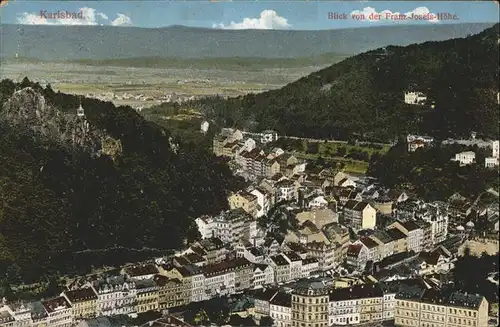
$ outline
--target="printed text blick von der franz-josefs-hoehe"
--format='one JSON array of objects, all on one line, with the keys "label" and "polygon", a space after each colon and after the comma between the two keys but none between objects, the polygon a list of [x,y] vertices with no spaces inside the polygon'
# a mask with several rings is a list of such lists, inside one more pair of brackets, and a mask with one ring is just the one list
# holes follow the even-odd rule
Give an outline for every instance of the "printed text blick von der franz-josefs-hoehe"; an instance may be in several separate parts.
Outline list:
[{"label": "printed text blick von der franz-josefs-hoehe", "polygon": [[379,13],[372,13],[368,14],[358,13],[347,14],[347,13],[332,12],[328,12],[328,19],[335,20],[345,20],[349,19],[360,20],[385,20],[389,21],[391,20],[398,21],[409,20],[422,21],[445,20],[457,20],[459,19],[456,14],[446,13],[435,13],[417,14],[413,13],[409,14]]}]

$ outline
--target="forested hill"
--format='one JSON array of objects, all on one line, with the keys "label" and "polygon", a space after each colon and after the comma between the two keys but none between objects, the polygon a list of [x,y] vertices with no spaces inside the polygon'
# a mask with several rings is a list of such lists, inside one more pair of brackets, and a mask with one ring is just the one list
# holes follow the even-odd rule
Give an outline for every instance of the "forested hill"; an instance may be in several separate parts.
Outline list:
[{"label": "forested hill", "polygon": [[[57,117],[75,115],[81,99],[75,96],[52,92],[50,87],[44,88],[25,79],[20,85],[4,79],[0,84],[0,177],[0,283],[7,267],[14,263],[21,268],[25,280],[37,279],[42,274],[66,273],[74,268],[72,259],[85,268],[100,264],[91,255],[79,260],[75,252],[116,247],[170,249],[179,248],[185,239],[196,237],[197,230],[192,228],[193,219],[199,215],[219,212],[227,207],[227,191],[237,186],[226,163],[215,160],[212,154],[196,146],[179,142],[177,147],[166,130],[145,120],[130,107],[115,107],[112,103],[83,98],[82,103],[90,128],[114,140],[117,147],[113,157],[104,153],[98,157],[92,155],[76,144],[70,144],[72,137],[53,137],[67,130],[67,124],[58,124],[61,120],[48,121]],[[8,101],[17,88],[16,98],[33,93],[24,87],[29,87],[43,97],[47,107],[53,106],[60,114],[46,115],[40,114],[40,101]],[[22,114],[37,110],[38,120],[27,120]],[[31,126],[22,122],[37,124]],[[129,257],[122,260],[133,260]]]},{"label": "forested hill", "polygon": [[[261,129],[273,128],[283,134],[321,138],[348,138],[354,135],[383,140],[391,140],[408,132],[424,133],[440,137],[468,135],[471,130],[492,137],[498,135],[499,117],[497,98],[499,87],[498,72],[499,24],[480,33],[466,38],[412,45],[404,47],[390,46],[358,55],[302,78],[280,89],[226,100],[215,98],[190,103],[189,106],[197,107],[220,121],[242,127]],[[403,103],[405,90],[421,91],[427,94],[429,102],[426,106],[413,106]]]}]

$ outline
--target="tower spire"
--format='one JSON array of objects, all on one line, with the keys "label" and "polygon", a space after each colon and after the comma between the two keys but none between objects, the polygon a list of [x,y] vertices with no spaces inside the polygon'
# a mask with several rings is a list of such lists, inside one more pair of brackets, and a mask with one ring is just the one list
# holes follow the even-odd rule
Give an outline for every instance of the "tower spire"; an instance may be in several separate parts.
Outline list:
[{"label": "tower spire", "polygon": [[82,108],[81,99],[80,97],[80,104],[78,109],[77,110],[77,116],[79,117],[83,117],[85,116],[83,106]]}]

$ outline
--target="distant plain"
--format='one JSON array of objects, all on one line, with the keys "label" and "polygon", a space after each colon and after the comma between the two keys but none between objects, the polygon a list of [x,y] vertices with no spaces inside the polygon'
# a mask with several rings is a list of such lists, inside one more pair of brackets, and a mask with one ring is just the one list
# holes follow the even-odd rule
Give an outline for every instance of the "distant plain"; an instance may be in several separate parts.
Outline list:
[{"label": "distant plain", "polygon": [[[347,57],[347,55],[333,55],[314,58],[302,58],[281,60],[277,59],[239,58],[195,59],[184,60],[176,59],[149,59],[142,58],[102,61],[74,61],[58,62],[40,61],[28,59],[11,59],[2,61],[1,77],[20,81],[26,76],[43,84],[50,83],[54,90],[63,92],[83,95],[113,93],[120,95],[124,93],[154,97],[170,94],[185,96],[197,96],[214,95],[233,96],[279,88],[302,77],[342,60]],[[157,100],[148,101],[112,99],[115,104],[147,107],[161,101]]]}]

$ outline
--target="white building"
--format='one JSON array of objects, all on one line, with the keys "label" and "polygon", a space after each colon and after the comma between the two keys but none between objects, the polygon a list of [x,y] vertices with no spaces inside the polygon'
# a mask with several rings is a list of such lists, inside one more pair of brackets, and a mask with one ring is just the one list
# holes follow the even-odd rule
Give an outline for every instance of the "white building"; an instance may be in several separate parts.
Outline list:
[{"label": "white building", "polygon": [[65,297],[61,296],[59,297],[42,301],[41,302],[45,309],[48,315],[47,320],[47,325],[53,327],[70,327],[74,324],[74,320],[72,312],[72,308],[68,301],[67,301]]},{"label": "white building", "polygon": [[278,136],[277,132],[270,130],[266,130],[260,133],[261,138],[260,141],[263,144],[273,142],[278,140]]},{"label": "white building", "polygon": [[283,254],[283,257],[289,262],[290,266],[290,279],[295,280],[302,278],[302,259],[299,255],[292,251],[290,251]]},{"label": "white building", "polygon": [[439,203],[424,204],[425,212],[418,217],[426,222],[431,224],[431,241],[433,245],[435,245],[443,241],[447,238],[448,232],[449,217],[447,213],[446,208],[441,207]]},{"label": "white building", "polygon": [[326,208],[328,205],[328,201],[321,195],[315,197],[307,203],[307,207],[310,209],[319,208]]},{"label": "white building", "polygon": [[268,194],[262,190],[257,189],[253,189],[253,190],[248,193],[250,193],[257,197],[257,203],[259,207],[256,216],[258,218],[268,213],[270,206],[270,198]]},{"label": "white building", "polygon": [[420,92],[405,92],[404,97],[404,99],[405,103],[410,104],[423,104],[427,99],[426,95],[424,93]]},{"label": "white building", "polygon": [[320,267],[319,266],[319,261],[315,258],[307,258],[302,260],[302,278],[306,278],[311,276],[315,273],[319,271]]},{"label": "white building", "polygon": [[485,160],[485,168],[494,168],[498,166],[499,164],[499,159],[495,157],[486,157]]},{"label": "white building", "polygon": [[206,134],[209,128],[209,122],[207,121],[203,121],[201,124],[200,129],[203,134]]},{"label": "white building", "polygon": [[457,153],[453,159],[451,160],[459,162],[461,166],[467,165],[471,164],[475,162],[475,153],[471,151],[464,151],[466,152]]},{"label": "white building", "polygon": [[201,216],[195,219],[195,223],[196,223],[202,239],[205,239],[213,237],[215,224],[213,218],[209,216]]},{"label": "white building", "polygon": [[496,158],[500,158],[500,151],[499,146],[500,148],[500,144],[499,140],[494,140],[496,141],[492,141],[492,156]]},{"label": "white building", "polygon": [[273,326],[282,327],[291,327],[291,299],[292,295],[286,293],[278,292],[270,302],[270,316],[273,320]]},{"label": "white building", "polygon": [[255,288],[260,286],[269,285],[274,283],[274,271],[272,266],[270,265],[260,264],[256,264],[254,269],[253,272],[253,281],[252,286]]},{"label": "white building", "polygon": [[289,180],[284,180],[279,182],[275,184],[276,190],[276,202],[286,201],[290,201],[296,199],[297,197],[297,191],[294,182],[293,182]]},{"label": "white building", "polygon": [[90,283],[87,286],[91,286],[98,295],[97,307],[98,315],[110,316],[122,314],[132,316],[132,317],[136,315],[135,304],[137,295],[134,281],[127,281],[124,276],[113,276]]}]

